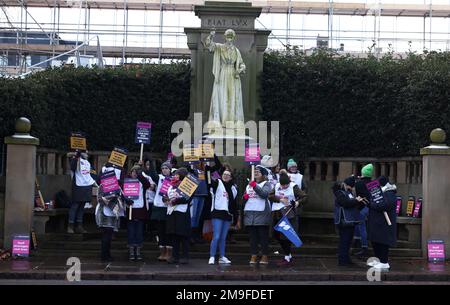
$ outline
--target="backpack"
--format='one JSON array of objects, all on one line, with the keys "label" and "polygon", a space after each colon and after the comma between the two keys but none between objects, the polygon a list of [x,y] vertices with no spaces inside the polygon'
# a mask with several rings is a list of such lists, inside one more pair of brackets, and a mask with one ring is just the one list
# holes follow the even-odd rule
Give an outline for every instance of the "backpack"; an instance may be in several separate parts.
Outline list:
[{"label": "backpack", "polygon": [[55,194],[55,208],[70,208],[71,202],[70,198],[64,190],[61,190]]}]

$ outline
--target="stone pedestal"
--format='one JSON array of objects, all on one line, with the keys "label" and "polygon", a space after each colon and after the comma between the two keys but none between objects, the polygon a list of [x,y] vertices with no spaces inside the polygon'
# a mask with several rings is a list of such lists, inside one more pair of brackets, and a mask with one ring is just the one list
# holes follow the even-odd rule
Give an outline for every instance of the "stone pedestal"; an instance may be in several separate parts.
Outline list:
[{"label": "stone pedestal", "polygon": [[39,145],[39,139],[33,137],[29,134],[31,127],[30,121],[25,118],[20,118],[16,123],[16,132],[13,136],[4,138],[7,145],[6,182],[5,189],[5,207],[4,230],[4,247],[8,249],[12,247],[12,239],[15,234],[25,235],[29,235],[31,231],[33,214],[35,189],[36,169],[36,146]]},{"label": "stone pedestal", "polygon": [[441,129],[436,129],[431,132],[430,136],[432,143],[430,146],[421,149],[420,153],[423,157],[423,193],[422,222],[422,253],[425,258],[427,255],[427,241],[430,239],[442,239],[445,243],[445,252],[448,258],[450,251],[450,206],[449,202],[450,198],[450,147],[444,144],[445,138],[445,132]]},{"label": "stone pedestal", "polygon": [[203,47],[203,42],[212,29],[216,31],[215,42],[224,43],[223,33],[228,29],[233,29],[236,33],[236,39],[234,43],[240,51],[246,67],[246,73],[241,78],[244,114],[245,121],[257,120],[257,112],[260,107],[259,98],[260,83],[258,77],[263,68],[263,55],[266,48],[270,31],[255,29],[255,19],[260,15],[262,8],[253,6],[248,2],[213,2],[207,1],[201,6],[195,6],[194,10],[196,15],[201,19],[201,28],[185,28],[188,46],[191,52],[191,78],[190,101],[190,114],[189,121],[193,126],[194,113],[201,113],[203,122],[206,123],[209,117],[210,103],[214,79],[212,72],[213,54]]}]

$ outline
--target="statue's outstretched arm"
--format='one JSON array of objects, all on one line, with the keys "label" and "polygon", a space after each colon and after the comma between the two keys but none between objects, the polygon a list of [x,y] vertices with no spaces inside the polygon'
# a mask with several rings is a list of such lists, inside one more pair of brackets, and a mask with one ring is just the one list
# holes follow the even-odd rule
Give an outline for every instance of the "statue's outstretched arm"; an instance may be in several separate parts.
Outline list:
[{"label": "statue's outstretched arm", "polygon": [[211,31],[209,35],[207,36],[203,42],[205,48],[209,49],[210,52],[213,52],[215,48],[216,45],[213,39],[215,35],[215,31]]}]

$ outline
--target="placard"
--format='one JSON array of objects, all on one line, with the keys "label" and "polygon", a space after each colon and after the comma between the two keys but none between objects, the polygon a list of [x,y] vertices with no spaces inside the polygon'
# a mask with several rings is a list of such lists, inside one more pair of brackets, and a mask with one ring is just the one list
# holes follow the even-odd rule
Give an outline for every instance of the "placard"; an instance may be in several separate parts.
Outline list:
[{"label": "placard", "polygon": [[150,144],[151,130],[152,124],[147,122],[137,122],[136,128],[135,143],[138,144]]},{"label": "placard", "polygon": [[127,155],[127,150],[121,148],[115,147],[110,156],[109,161],[112,164],[122,169],[123,169],[124,166],[126,161]]},{"label": "placard", "polygon": [[12,256],[27,257],[29,256],[30,248],[30,236],[28,235],[14,235],[13,240]]},{"label": "placard", "polygon": [[415,204],[415,197],[413,196],[409,196],[407,204],[406,215],[410,217],[413,215],[413,212]]},{"label": "placard", "polygon": [[70,146],[72,150],[86,151],[87,149],[86,138],[84,134],[80,132],[72,132],[70,138]]},{"label": "placard", "polygon": [[138,179],[126,178],[125,180],[124,178],[123,188],[123,192],[124,196],[130,199],[134,200],[139,199],[140,191],[140,183]]},{"label": "placard", "polygon": [[200,160],[199,159],[200,152],[198,147],[196,147],[192,144],[185,144],[183,150],[183,161],[188,163],[191,164],[199,163]]},{"label": "placard", "polygon": [[445,244],[443,240],[428,240],[427,247],[428,257],[428,261],[431,262],[440,262],[445,261]]},{"label": "placard", "polygon": [[162,196],[166,196],[169,188],[171,185],[171,180],[169,178],[165,178],[163,181],[159,191],[159,195]]},{"label": "placard", "polygon": [[188,199],[193,195],[199,184],[199,180],[196,177],[189,173],[182,181],[178,187],[176,191],[181,195],[187,199]]},{"label": "placard", "polygon": [[416,201],[413,213],[413,217],[416,218],[422,217],[421,216],[422,206],[423,200],[422,198],[418,198]]},{"label": "placard", "polygon": [[199,144],[198,151],[199,149],[199,157],[201,161],[210,161],[214,159],[214,151],[213,144],[211,143],[201,143],[203,144]]},{"label": "placard", "polygon": [[245,148],[245,162],[249,163],[251,165],[256,165],[260,163],[260,148],[258,143],[250,143],[252,144],[247,144]]},{"label": "placard", "polygon": [[100,182],[102,186],[103,192],[106,196],[114,194],[119,194],[120,192],[120,187],[114,169],[113,171],[109,171],[102,174],[100,178]]},{"label": "placard", "polygon": [[397,196],[396,199],[396,212],[397,216],[399,216],[401,212],[402,201],[402,197],[401,196]]},{"label": "placard", "polygon": [[[385,202],[382,189],[378,180],[376,180],[366,183],[366,186],[369,191],[371,195],[371,197],[375,204],[380,205],[385,205]],[[392,225],[391,221],[386,211],[383,211],[383,214],[388,225],[388,227]]]}]

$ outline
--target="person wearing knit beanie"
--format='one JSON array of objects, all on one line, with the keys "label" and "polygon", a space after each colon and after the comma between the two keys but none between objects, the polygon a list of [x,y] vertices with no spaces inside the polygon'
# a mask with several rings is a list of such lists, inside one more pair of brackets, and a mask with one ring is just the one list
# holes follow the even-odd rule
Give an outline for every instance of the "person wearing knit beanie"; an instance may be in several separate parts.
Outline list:
[{"label": "person wearing knit beanie", "polygon": [[287,163],[287,167],[288,171],[290,171],[289,169],[292,167],[297,167],[297,163],[293,160],[295,159],[289,159]]},{"label": "person wearing knit beanie", "polygon": [[172,170],[172,166],[170,162],[169,161],[165,161],[167,162],[162,163],[161,168],[166,167],[170,170]]},{"label": "person wearing knit beanie", "polygon": [[374,169],[373,164],[370,163],[366,165],[361,169],[361,175],[362,177],[366,177],[371,178],[373,175],[373,171]]}]

